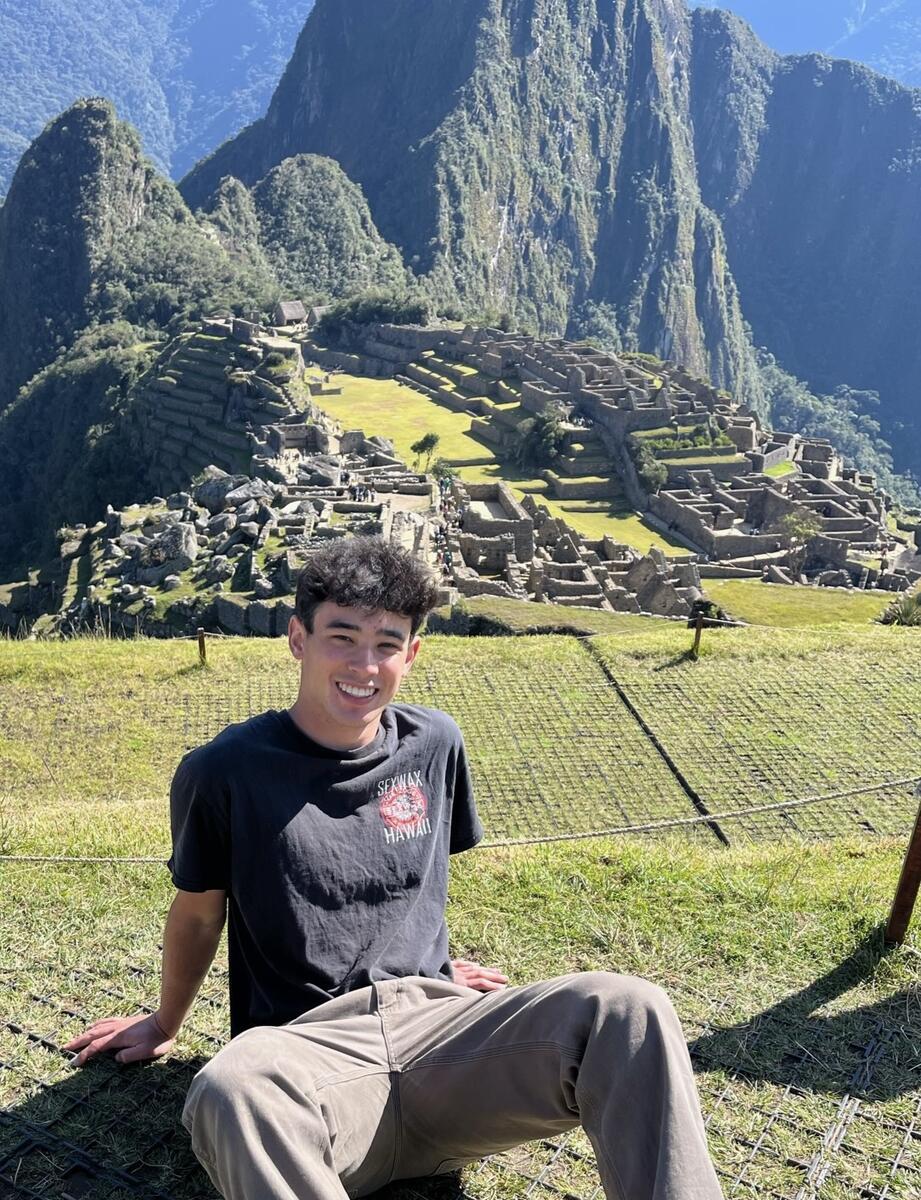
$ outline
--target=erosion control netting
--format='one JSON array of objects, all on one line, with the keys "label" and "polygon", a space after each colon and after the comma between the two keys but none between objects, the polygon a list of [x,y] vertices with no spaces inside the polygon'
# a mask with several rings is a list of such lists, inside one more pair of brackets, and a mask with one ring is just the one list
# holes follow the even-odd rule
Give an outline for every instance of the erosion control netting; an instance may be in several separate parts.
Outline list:
[{"label": "erosion control netting", "polygon": [[[726,998],[715,1002],[679,984],[668,986],[685,1025],[697,1071],[711,1151],[727,1197],[756,1197],[760,1200],[914,1200],[921,1192],[921,1074],[903,993],[871,1007],[838,1008],[833,977],[756,1014],[740,1017]],[[144,1067],[120,1068],[109,1059],[75,1072],[61,1047],[101,1004],[135,1004],[155,991],[157,969],[152,961],[112,985],[106,972],[62,972],[58,966],[34,966],[26,989],[0,971],[0,1192],[4,1200],[167,1200],[205,1200],[215,1195],[194,1158],[178,1118],[192,1073],[221,1040],[213,1030],[224,1023],[224,980],[218,972],[208,983],[209,1002],[196,1008],[197,1021],[183,1042],[186,1057]],[[459,1197],[552,1196],[596,1200],[601,1194],[592,1151],[582,1131],[532,1144],[469,1168],[463,1176],[393,1185],[391,1199],[455,1200]]]},{"label": "erosion control netting", "polygon": [[[604,664],[625,702],[632,706],[653,740],[677,765],[686,784],[710,813],[743,813],[723,823],[727,836],[775,837],[790,832],[819,837],[862,832],[901,835],[909,831],[918,805],[911,782],[889,787],[890,782],[918,777],[921,758],[921,655],[914,646],[904,646],[900,655],[884,645],[865,644],[858,653],[832,647],[799,656],[763,654],[750,663],[717,655],[692,662],[663,655],[657,661],[632,656],[612,639],[595,639],[589,649]],[[781,811],[744,813],[757,807],[872,787],[872,792]]]},{"label": "erosion control netting", "polygon": [[[463,645],[443,644],[406,679],[402,698],[449,711],[464,732],[489,844],[672,825],[698,837],[776,837],[788,832],[823,837],[853,833],[906,834],[919,804],[913,790],[921,759],[921,663],[914,656],[821,654],[783,659],[758,658],[756,668],[735,659],[633,659],[620,639],[553,639],[553,655],[537,654],[528,639],[496,641],[496,652],[474,669],[463,659]],[[227,722],[291,702],[285,684],[224,686],[218,699],[203,693],[186,697],[181,707],[185,743],[191,747],[211,737]],[[709,814],[725,814],[719,821],[703,820]]]}]

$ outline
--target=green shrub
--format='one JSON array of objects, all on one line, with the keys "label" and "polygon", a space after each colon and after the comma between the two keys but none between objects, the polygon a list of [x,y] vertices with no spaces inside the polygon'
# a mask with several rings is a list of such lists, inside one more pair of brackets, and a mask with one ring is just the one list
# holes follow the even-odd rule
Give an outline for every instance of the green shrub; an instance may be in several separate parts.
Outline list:
[{"label": "green shrub", "polygon": [[[633,439],[628,439],[627,444],[629,453],[638,477],[641,486],[648,494],[654,494],[667,482],[668,468],[656,458],[654,453],[647,444]],[[674,442],[676,439],[656,439],[662,442]]]},{"label": "green shrub", "polygon": [[921,627],[921,593],[916,592],[912,594],[901,594],[883,613],[879,618],[880,624]]},{"label": "green shrub", "polygon": [[318,322],[318,332],[322,337],[332,340],[340,340],[348,337],[353,328],[374,324],[426,325],[432,320],[432,304],[428,298],[408,294],[402,295],[374,292],[338,302]]},{"label": "green shrub", "polygon": [[518,427],[519,437],[513,453],[513,460],[518,467],[524,470],[531,470],[549,467],[560,454],[565,438],[565,432],[562,426],[560,413],[556,411],[549,411],[521,422]]}]

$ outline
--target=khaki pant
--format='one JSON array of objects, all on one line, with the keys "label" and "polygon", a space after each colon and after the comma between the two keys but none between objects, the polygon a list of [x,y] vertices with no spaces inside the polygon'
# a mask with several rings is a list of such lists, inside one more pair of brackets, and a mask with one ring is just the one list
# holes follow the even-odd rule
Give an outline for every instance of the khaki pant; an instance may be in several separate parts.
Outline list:
[{"label": "khaki pant", "polygon": [[437,1174],[533,1139],[556,1135],[581,1124],[593,1144],[607,1200],[720,1200],[721,1191],[710,1161],[686,1044],[672,1006],[660,988],[640,979],[599,972],[575,975],[486,995],[452,983],[415,978],[384,982],[332,1000],[282,1028],[252,1028],[229,1043],[193,1080],[183,1117],[197,1155],[225,1200],[334,1200],[365,1195],[392,1180]]}]

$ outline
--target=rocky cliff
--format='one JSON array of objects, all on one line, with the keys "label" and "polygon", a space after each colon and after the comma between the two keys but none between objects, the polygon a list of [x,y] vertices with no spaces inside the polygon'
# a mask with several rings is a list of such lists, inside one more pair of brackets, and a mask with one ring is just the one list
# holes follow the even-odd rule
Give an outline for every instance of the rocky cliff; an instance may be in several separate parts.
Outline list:
[{"label": "rocky cliff", "polygon": [[883,430],[894,446],[897,467],[921,470],[921,420],[916,381],[921,371],[921,348],[916,333],[921,297],[921,242],[917,234],[921,179],[921,95],[855,64],[815,55],[782,58],[765,49],[742,22],[724,12],[699,10],[693,20],[691,111],[700,184],[705,203],[719,215],[728,246],[729,260],[756,343],[767,346],[784,366],[825,392],[841,384],[880,391]]}]

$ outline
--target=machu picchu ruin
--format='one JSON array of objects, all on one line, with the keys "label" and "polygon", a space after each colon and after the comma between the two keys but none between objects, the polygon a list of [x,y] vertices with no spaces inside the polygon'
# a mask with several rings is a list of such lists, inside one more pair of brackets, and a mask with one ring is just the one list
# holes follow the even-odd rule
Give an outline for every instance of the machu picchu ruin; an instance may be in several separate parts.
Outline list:
[{"label": "machu picchu ruin", "polygon": [[[3,627],[41,634],[90,626],[167,635],[209,628],[235,634],[280,635],[287,627],[299,565],[322,539],[372,531],[409,548],[439,573],[445,607],[479,595],[683,619],[707,608],[706,579],[742,578],[904,591],[921,580],[921,529],[910,521],[894,531],[887,497],[867,475],[845,467],[829,443],[764,429],[749,409],[675,365],[646,356],[605,354],[590,345],[471,327],[372,325],[349,331],[345,344],[320,341],[318,322],[299,301],[278,303],[272,320],[218,313],[171,339],[137,387],[128,415],[149,497],[93,524],[60,531],[60,559],[11,588],[0,612]],[[470,419],[470,435],[483,446],[483,462],[514,460],[539,420],[554,432],[550,456],[537,470],[540,493],[517,494],[506,480],[465,480],[460,464],[442,461],[436,476],[402,460],[381,432],[347,428],[322,408],[350,374],[386,378]],[[544,501],[565,501],[578,513],[627,505],[681,549],[638,548],[607,534],[591,538],[551,511]],[[789,532],[805,529],[800,545]]]}]

